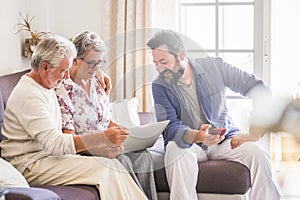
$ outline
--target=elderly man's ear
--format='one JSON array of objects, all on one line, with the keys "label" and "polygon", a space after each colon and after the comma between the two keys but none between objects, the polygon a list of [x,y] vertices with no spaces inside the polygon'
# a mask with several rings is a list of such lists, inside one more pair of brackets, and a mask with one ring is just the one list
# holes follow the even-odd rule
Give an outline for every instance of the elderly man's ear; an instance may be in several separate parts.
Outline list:
[{"label": "elderly man's ear", "polygon": [[185,54],[183,50],[181,50],[179,51],[177,56],[179,61],[183,61],[185,58]]},{"label": "elderly man's ear", "polygon": [[47,71],[50,67],[48,63],[46,62],[42,62],[40,65],[40,70],[45,71]]}]

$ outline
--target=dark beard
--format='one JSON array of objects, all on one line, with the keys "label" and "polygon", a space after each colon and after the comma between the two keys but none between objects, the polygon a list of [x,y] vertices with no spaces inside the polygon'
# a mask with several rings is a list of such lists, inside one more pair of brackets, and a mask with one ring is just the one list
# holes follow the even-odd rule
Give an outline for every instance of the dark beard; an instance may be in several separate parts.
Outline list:
[{"label": "dark beard", "polygon": [[[179,64],[180,68],[178,71],[176,71],[168,69],[166,69],[162,72],[160,73],[163,77],[165,82],[169,85],[172,85],[177,83],[180,78],[183,74],[184,72],[184,68],[180,65]],[[164,74],[168,72],[169,72],[173,75],[170,77],[165,77]]]}]

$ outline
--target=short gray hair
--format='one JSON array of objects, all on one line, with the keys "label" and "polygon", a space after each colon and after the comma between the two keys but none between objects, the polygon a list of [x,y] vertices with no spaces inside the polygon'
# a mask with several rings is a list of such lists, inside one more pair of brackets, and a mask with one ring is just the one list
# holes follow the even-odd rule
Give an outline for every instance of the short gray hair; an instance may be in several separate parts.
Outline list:
[{"label": "short gray hair", "polygon": [[77,57],[79,58],[84,56],[84,55],[87,51],[88,50],[92,49],[99,52],[103,52],[103,53],[107,50],[106,46],[104,42],[97,33],[86,31],[83,32],[75,37],[73,42],[77,50]]},{"label": "short gray hair", "polygon": [[31,65],[32,69],[38,71],[41,63],[45,62],[49,63],[52,67],[58,66],[61,61],[66,57],[71,57],[75,58],[77,53],[76,49],[73,43],[67,39],[63,37],[59,36],[49,36],[44,38],[39,42],[34,51],[31,60]]}]

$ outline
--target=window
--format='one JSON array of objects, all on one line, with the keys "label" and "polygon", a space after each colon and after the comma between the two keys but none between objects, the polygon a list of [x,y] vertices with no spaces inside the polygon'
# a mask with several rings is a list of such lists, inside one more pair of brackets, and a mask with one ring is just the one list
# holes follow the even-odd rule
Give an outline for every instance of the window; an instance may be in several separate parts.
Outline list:
[{"label": "window", "polygon": [[[264,66],[269,63],[268,58],[269,52],[258,50],[264,48],[268,51],[269,40],[268,42],[269,35],[267,35],[264,25],[267,23],[268,16],[264,12],[266,1],[242,0],[181,0],[179,4],[179,32],[180,32],[199,45],[190,45],[187,49],[188,55],[192,57],[196,57],[201,53],[206,53],[210,56],[217,56],[222,57],[225,61],[251,73],[254,73],[268,82],[268,73],[264,74],[267,69],[262,70]],[[232,92],[228,91],[228,96],[237,95]],[[264,64],[263,55],[265,55],[266,59]],[[267,19],[263,19],[265,15]]]}]

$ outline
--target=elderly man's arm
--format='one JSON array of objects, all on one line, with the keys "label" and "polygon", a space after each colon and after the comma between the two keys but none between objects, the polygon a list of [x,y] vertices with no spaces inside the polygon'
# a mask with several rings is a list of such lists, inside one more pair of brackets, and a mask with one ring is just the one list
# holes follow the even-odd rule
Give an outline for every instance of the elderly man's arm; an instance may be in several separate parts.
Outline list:
[{"label": "elderly man's arm", "polygon": [[111,81],[111,79],[107,74],[102,71],[98,71],[100,72],[96,73],[96,77],[99,82],[99,83],[101,86],[105,91],[108,96],[109,94],[112,86]]}]

